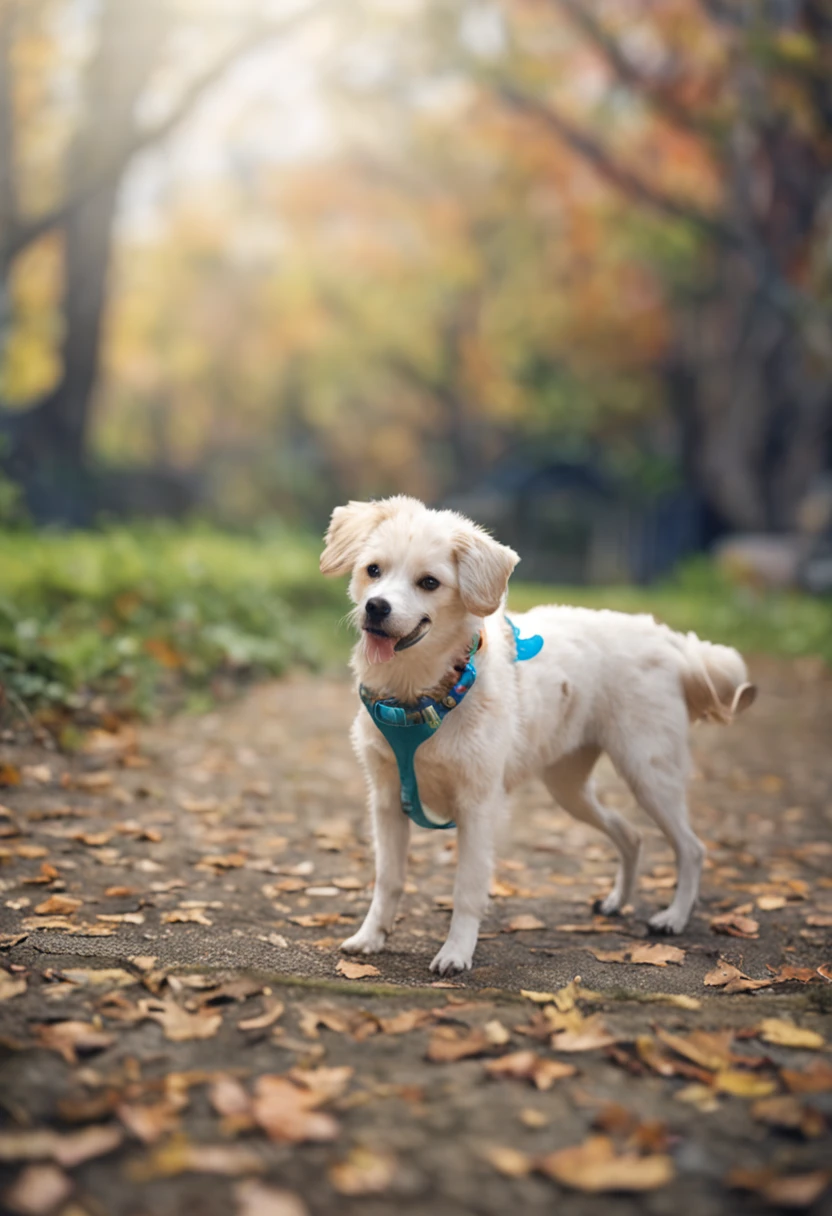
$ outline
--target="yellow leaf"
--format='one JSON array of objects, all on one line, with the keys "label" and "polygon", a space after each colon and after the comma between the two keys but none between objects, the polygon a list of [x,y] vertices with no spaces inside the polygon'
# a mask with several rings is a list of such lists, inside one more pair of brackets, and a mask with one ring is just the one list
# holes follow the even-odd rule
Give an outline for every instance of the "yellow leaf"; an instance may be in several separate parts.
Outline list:
[{"label": "yellow leaf", "polygon": [[781,1046],[819,1050],[825,1046],[825,1039],[817,1032],[799,1027],[795,1024],[787,1020],[774,1018],[767,1018],[760,1023],[759,1032],[760,1036],[764,1041]]}]

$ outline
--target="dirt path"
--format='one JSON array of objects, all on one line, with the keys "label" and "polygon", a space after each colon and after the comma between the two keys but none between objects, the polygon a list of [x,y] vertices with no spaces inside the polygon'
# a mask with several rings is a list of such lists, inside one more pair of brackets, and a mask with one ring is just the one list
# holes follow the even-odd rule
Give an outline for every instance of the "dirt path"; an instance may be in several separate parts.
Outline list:
[{"label": "dirt path", "polygon": [[[691,814],[709,849],[702,899],[676,960],[622,961],[650,944],[644,920],[667,900],[674,875],[669,852],[608,768],[599,773],[604,799],[638,816],[647,846],[636,914],[616,923],[592,917],[591,902],[610,885],[614,859],[604,840],[558,811],[536,785],[520,796],[472,974],[437,985],[427,967],[446,931],[455,853],[452,834],[414,831],[404,915],[388,952],[370,961],[378,971],[352,981],[339,973],[338,940],[352,932],[367,906],[372,872],[359,773],[346,741],[354,703],[345,683],[301,676],[258,689],[231,708],[140,732],[93,738],[91,750],[73,760],[8,741],[5,762],[0,821],[0,1187],[8,1210],[76,1216],[360,1214],[549,1212],[751,1213],[782,1204],[832,1212],[832,1054],[832,973],[832,679],[812,665],[765,662],[755,669],[764,694],[753,711],[730,729],[697,731]],[[730,993],[710,982],[721,958],[760,986]],[[561,993],[537,1005],[520,991]]]}]

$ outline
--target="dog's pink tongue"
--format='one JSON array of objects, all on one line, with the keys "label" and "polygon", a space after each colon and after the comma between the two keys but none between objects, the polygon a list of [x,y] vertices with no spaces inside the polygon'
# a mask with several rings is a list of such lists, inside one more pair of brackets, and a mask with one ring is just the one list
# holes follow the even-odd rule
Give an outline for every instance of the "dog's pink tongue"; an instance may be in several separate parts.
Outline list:
[{"label": "dog's pink tongue", "polygon": [[366,631],[365,638],[366,655],[369,663],[374,664],[386,663],[392,659],[394,655],[395,642],[394,638],[380,636]]}]

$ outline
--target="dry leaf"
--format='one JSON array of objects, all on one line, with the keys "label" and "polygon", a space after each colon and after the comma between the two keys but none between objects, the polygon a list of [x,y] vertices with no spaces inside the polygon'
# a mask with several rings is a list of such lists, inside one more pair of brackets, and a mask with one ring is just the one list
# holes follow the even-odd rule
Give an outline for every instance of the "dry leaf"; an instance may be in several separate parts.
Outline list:
[{"label": "dry leaf", "polygon": [[10,949],[26,939],[27,933],[4,934],[0,934],[0,950]]},{"label": "dry leaf", "polygon": [[387,1034],[394,1035],[408,1033],[424,1025],[433,1019],[430,1011],[419,1009],[412,1009],[403,1011],[391,1017],[380,1017],[379,1022],[382,1031]]},{"label": "dry leaf", "polygon": [[522,932],[542,929],[546,927],[544,923],[532,914],[520,914],[512,919],[502,932]]},{"label": "dry leaf", "polygon": [[746,1098],[761,1098],[766,1097],[774,1093],[777,1087],[776,1082],[770,1078],[758,1076],[749,1072],[732,1069],[725,1069],[717,1072],[714,1078],[714,1086],[719,1092],[728,1093],[734,1096]]},{"label": "dry leaf", "polygon": [[508,1054],[493,1060],[486,1061],[485,1066],[486,1072],[493,1077],[505,1077],[518,1080],[530,1081],[540,1090],[549,1090],[555,1081],[577,1074],[577,1068],[573,1065],[557,1060],[551,1060],[541,1057],[531,1050],[525,1050]]},{"label": "dry leaf", "polygon": [[235,1185],[234,1195],[237,1206],[234,1216],[308,1216],[308,1210],[304,1202],[298,1195],[284,1189],[270,1186],[254,1179],[245,1179]]},{"label": "dry leaf", "polygon": [[379,969],[371,964],[365,963],[361,963],[346,959],[340,959],[337,965],[336,971],[349,979],[358,979],[380,975]]},{"label": "dry leaf", "polygon": [[675,1173],[672,1158],[663,1154],[640,1156],[629,1153],[618,1156],[611,1140],[605,1136],[594,1136],[579,1145],[549,1154],[538,1162],[538,1168],[548,1176],[565,1186],[589,1193],[616,1191],[640,1192],[659,1188],[673,1180]]},{"label": "dry leaf", "polygon": [[53,894],[35,907],[34,912],[38,915],[71,915],[82,906],[83,900],[61,894]]},{"label": "dry leaf", "polygon": [[81,1130],[63,1133],[59,1133],[50,1129],[33,1129],[0,1131],[0,1161],[12,1162],[50,1159],[65,1167],[70,1168],[110,1152],[120,1145],[123,1139],[123,1132],[114,1124],[87,1127]]},{"label": "dry leaf", "polygon": [[759,923],[751,918],[734,911],[713,918],[710,923],[710,927],[714,932],[740,938],[755,939],[759,936]]},{"label": "dry leaf", "polygon": [[0,1003],[9,1000],[26,992],[27,988],[27,981],[25,976],[16,976],[0,967]]},{"label": "dry leaf", "polygon": [[426,1057],[430,1062],[447,1063],[484,1054],[491,1049],[491,1045],[485,1031],[480,1028],[475,1028],[463,1035],[451,1027],[443,1026],[436,1029],[429,1040]]},{"label": "dry leaf", "polygon": [[679,1036],[659,1029],[657,1034],[660,1041],[682,1056],[704,1069],[714,1071],[727,1068],[733,1060],[732,1047],[733,1033],[729,1031],[712,1032],[695,1031],[686,1036]]},{"label": "dry leaf", "polygon": [[299,1143],[306,1141],[327,1141],[335,1139],[338,1133],[338,1124],[330,1115],[315,1109],[319,1102],[317,1095],[296,1085],[285,1077],[268,1075],[258,1078],[252,1103],[252,1110],[256,1121],[271,1139],[282,1142]]},{"label": "dry leaf", "polygon": [[369,1195],[382,1193],[388,1189],[396,1173],[397,1165],[396,1159],[392,1155],[362,1146],[357,1146],[350,1151],[347,1158],[330,1166],[328,1173],[330,1182],[334,1189],[341,1194],[351,1196]]},{"label": "dry leaf", "polygon": [[781,1076],[788,1089],[795,1093],[816,1093],[832,1091],[832,1065],[824,1059],[815,1059],[803,1070],[781,1069]]},{"label": "dry leaf", "polygon": [[645,964],[664,967],[669,963],[680,964],[684,962],[686,950],[664,943],[642,943],[611,951],[606,951],[590,949],[590,953],[599,961],[603,962]]},{"label": "dry leaf", "polygon": [[340,1067],[292,1068],[288,1075],[289,1079],[302,1087],[315,1097],[315,1105],[319,1106],[342,1096],[354,1072],[352,1066],[338,1066]]},{"label": "dry leaf", "polygon": [[194,923],[206,926],[210,926],[214,923],[210,918],[206,916],[203,910],[199,908],[188,908],[180,907],[167,912],[163,913],[161,917],[161,922],[166,924],[183,923]]},{"label": "dry leaf", "polygon": [[767,1042],[781,1046],[817,1050],[822,1049],[825,1045],[825,1039],[817,1032],[808,1029],[804,1029],[787,1020],[775,1018],[765,1018],[759,1025],[759,1037]]},{"label": "dry leaf", "polygon": [[56,1023],[38,1025],[34,1028],[39,1044],[48,1049],[58,1051],[70,1066],[76,1064],[78,1053],[89,1053],[106,1049],[115,1041],[113,1035],[104,1032],[93,1024],[74,1020],[68,1020]]},{"label": "dry leaf", "polygon": [[71,1193],[74,1185],[72,1179],[56,1166],[49,1164],[27,1166],[4,1193],[5,1202],[9,1211],[25,1216],[46,1216],[54,1211]]},{"label": "dry leaf", "polygon": [[583,1017],[577,1007],[567,1014],[561,1016],[563,1029],[559,1029],[553,1018],[548,1019],[555,1024],[556,1032],[551,1039],[551,1046],[556,1050],[566,1052],[577,1052],[599,1049],[617,1043],[617,1037],[606,1026],[600,1014],[594,1014],[587,1018]]},{"label": "dry leaf", "polygon": [[752,990],[771,986],[771,980],[754,980],[749,978],[737,968],[723,959],[720,959],[716,967],[707,973],[703,981],[706,986],[723,987],[727,994]]},{"label": "dry leaf", "polygon": [[526,1177],[531,1171],[534,1165],[533,1159],[524,1153],[507,1146],[487,1145],[482,1150],[481,1154],[501,1175],[512,1178]]},{"label": "dry leaf", "polygon": [[811,1137],[822,1135],[825,1130],[825,1121],[818,1111],[807,1107],[793,1094],[762,1098],[751,1107],[751,1116],[766,1125],[794,1131],[801,1131],[804,1136]]},{"label": "dry leaf", "polygon": [[244,1019],[237,1023],[238,1029],[245,1031],[250,1030],[261,1030],[270,1026],[280,1018],[284,1011],[285,1006],[281,1001],[274,999],[264,1001],[264,1009],[261,1014]]},{"label": "dry leaf", "polygon": [[168,1101],[164,1100],[150,1105],[122,1103],[117,1107],[116,1113],[128,1131],[145,1144],[155,1143],[163,1135],[167,1135],[176,1130],[179,1120],[178,1106],[173,1105]]},{"label": "dry leaf", "polygon": [[727,1185],[733,1188],[755,1192],[770,1205],[788,1208],[803,1208],[811,1206],[824,1192],[832,1179],[832,1172],[823,1170],[802,1174],[778,1175],[771,1168],[751,1169],[738,1168],[731,1171],[726,1180]]},{"label": "dry leaf", "polygon": [[180,1136],[173,1136],[155,1148],[149,1156],[128,1166],[128,1176],[137,1183],[192,1172],[233,1176],[263,1172],[265,1162],[256,1151],[242,1144],[195,1144]]},{"label": "dry leaf", "polygon": [[216,1034],[222,1022],[222,1013],[202,1010],[191,1014],[172,1000],[148,999],[139,1002],[139,1008],[145,1017],[155,1020],[162,1026],[165,1036],[169,1041],[178,1042],[210,1038]]}]

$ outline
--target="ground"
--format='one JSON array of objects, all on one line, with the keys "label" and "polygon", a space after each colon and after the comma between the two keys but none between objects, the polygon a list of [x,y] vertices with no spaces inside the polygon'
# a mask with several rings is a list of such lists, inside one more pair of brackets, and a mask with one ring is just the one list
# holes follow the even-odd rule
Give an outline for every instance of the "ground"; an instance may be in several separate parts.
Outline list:
[{"label": "ground", "polygon": [[11,1211],[79,1216],[297,1216],[301,1213],[421,1214],[574,1213],[751,1213],[786,1206],[832,1212],[832,1032],[832,675],[818,663],[765,660],[754,664],[761,699],[734,727],[695,730],[692,820],[709,847],[701,902],[686,933],[671,943],[647,938],[646,918],[669,898],[674,872],[669,851],[607,767],[598,770],[603,797],[640,821],[648,838],[637,907],[621,921],[594,917],[591,904],[612,883],[613,856],[605,841],[555,808],[537,785],[519,796],[472,973],[439,983],[427,968],[447,929],[454,857],[453,833],[413,831],[410,882],[391,947],[349,979],[336,946],[356,928],[368,903],[372,869],[361,778],[346,737],[356,702],[345,681],[300,675],[256,689],[232,707],[143,729],[93,733],[73,758],[11,736],[4,745],[0,823],[0,1205]]}]

